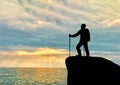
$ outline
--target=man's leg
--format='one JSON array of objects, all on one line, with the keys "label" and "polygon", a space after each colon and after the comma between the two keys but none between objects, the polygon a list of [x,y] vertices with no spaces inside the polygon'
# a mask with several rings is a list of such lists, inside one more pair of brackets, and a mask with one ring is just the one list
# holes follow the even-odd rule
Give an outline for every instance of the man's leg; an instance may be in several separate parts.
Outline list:
[{"label": "man's leg", "polygon": [[80,47],[83,45],[81,44],[83,43],[79,42],[76,47],[77,52],[79,56],[81,56],[81,52]]},{"label": "man's leg", "polygon": [[84,46],[86,52],[86,56],[90,56],[88,46],[88,42],[86,42],[85,41]]}]

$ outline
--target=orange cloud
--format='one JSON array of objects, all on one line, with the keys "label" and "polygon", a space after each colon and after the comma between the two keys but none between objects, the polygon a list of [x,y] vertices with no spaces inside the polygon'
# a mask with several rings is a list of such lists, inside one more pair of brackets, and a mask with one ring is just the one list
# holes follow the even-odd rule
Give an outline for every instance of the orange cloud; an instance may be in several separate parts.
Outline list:
[{"label": "orange cloud", "polygon": [[57,49],[49,48],[45,47],[47,48],[39,48],[32,51],[27,51],[23,50],[11,52],[15,55],[22,56],[24,55],[25,56],[53,56],[53,57],[62,55],[63,56],[67,55],[68,53],[68,51],[63,49]]},{"label": "orange cloud", "polygon": [[68,55],[68,51],[64,49],[57,49],[49,48],[45,47],[47,48],[38,48],[34,50],[29,51],[27,50],[11,51],[0,51],[0,60],[1,62],[0,67],[65,67],[65,59]]}]

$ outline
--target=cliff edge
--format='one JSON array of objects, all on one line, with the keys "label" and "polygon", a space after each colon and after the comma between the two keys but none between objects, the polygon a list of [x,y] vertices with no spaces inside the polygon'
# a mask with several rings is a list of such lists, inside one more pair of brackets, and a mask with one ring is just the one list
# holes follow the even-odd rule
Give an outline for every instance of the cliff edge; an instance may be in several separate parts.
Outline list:
[{"label": "cliff edge", "polygon": [[81,56],[83,57],[77,56],[69,56],[71,57],[67,57],[65,61],[66,66],[68,74],[67,77],[67,85],[89,85],[87,84],[94,85],[103,85],[107,84],[106,85],[110,84],[115,85],[120,85],[120,66],[116,64],[111,61],[104,58],[98,57],[91,57]]}]

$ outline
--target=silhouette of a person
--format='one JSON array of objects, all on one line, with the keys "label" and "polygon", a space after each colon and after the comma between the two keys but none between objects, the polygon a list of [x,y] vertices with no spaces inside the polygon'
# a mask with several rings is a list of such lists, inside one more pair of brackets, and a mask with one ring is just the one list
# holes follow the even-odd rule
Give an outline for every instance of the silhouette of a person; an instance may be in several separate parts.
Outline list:
[{"label": "silhouette of a person", "polygon": [[77,33],[73,34],[74,35],[69,34],[69,37],[78,37],[76,36],[80,35],[80,40],[76,47],[77,52],[79,56],[81,56],[81,52],[80,48],[83,44],[86,54],[86,56],[90,56],[88,47],[88,43],[90,40],[90,33],[88,29],[86,28],[86,24],[81,24],[81,28]]}]

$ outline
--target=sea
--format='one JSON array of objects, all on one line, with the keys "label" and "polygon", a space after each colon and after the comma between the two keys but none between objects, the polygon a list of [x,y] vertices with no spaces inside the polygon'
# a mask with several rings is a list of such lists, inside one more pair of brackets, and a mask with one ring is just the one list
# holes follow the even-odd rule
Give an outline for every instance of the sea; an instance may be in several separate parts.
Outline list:
[{"label": "sea", "polygon": [[0,85],[67,85],[67,72],[66,68],[0,68]]}]

